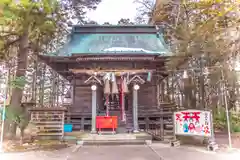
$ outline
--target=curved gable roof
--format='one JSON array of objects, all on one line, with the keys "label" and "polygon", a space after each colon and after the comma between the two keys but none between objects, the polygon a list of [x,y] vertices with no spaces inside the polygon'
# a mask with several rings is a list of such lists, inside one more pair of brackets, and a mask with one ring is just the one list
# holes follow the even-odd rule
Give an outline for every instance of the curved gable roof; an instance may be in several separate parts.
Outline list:
[{"label": "curved gable roof", "polygon": [[70,35],[69,41],[58,51],[53,55],[62,56],[70,56],[80,54],[98,55],[109,54],[134,54],[165,55],[169,55],[169,51],[167,46],[165,43],[161,34],[157,32],[155,26],[149,25],[129,25],[131,26],[125,25],[126,26],[120,25],[115,26],[111,25],[85,25],[81,26],[74,26]]}]

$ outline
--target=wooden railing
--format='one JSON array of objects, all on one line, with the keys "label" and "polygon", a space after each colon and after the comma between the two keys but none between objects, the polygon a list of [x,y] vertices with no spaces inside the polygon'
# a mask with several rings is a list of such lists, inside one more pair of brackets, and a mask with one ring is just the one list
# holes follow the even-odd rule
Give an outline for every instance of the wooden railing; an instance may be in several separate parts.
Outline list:
[{"label": "wooden railing", "polygon": [[[163,105],[161,108],[158,108],[159,116],[157,120],[149,120],[148,124],[149,124],[145,131],[152,135],[154,139],[159,140],[165,140],[173,137],[173,123],[172,119],[173,111],[171,111],[174,106],[171,104],[170,103],[168,104],[165,103],[165,105],[171,105],[169,106],[171,107],[167,106],[166,109]],[[170,125],[170,129],[169,127]]]},{"label": "wooden railing", "polygon": [[[181,80],[178,76],[173,74],[169,74],[168,76],[162,79],[159,79],[157,86],[157,92],[158,98],[157,96],[158,104],[158,110],[160,114],[159,121],[151,121],[151,126],[150,124],[149,128],[145,131],[152,135],[155,139],[160,140],[164,140],[173,138],[174,134],[173,133],[173,112],[183,108],[184,104],[184,96],[182,91],[183,89],[183,80]],[[170,129],[166,127],[166,126],[170,126]],[[166,134],[169,133],[171,134]]]},{"label": "wooden railing", "polygon": [[164,134],[162,122],[152,121],[150,121],[149,127],[150,128],[146,129],[146,132],[152,135],[155,140],[163,140]]}]

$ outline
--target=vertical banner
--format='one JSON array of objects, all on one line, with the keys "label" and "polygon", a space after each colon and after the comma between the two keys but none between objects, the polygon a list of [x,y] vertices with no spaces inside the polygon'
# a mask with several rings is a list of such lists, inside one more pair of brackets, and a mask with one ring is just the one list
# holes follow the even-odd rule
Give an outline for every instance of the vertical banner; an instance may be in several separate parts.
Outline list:
[{"label": "vertical banner", "polygon": [[175,135],[183,135],[194,136],[211,137],[213,132],[211,116],[211,112],[210,111],[192,110],[183,110],[185,111],[174,112],[174,129]]}]

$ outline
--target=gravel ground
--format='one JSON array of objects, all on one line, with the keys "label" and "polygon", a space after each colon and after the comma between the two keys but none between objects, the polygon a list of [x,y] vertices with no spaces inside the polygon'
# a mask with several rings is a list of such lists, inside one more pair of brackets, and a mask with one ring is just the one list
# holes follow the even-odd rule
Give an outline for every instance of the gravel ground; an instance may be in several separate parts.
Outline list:
[{"label": "gravel ground", "polygon": [[[226,133],[217,133],[215,134],[216,138],[216,141],[219,145],[224,146],[228,146],[228,134]],[[237,148],[239,148],[240,150],[240,133],[238,134],[232,134],[232,147]]]},{"label": "gravel ground", "polygon": [[3,160],[63,160],[80,160],[78,159],[85,160],[120,160],[161,160],[159,159],[168,160],[180,160],[178,159],[190,160],[194,159],[195,160],[224,160],[228,158],[235,159],[239,159],[240,155],[240,152],[228,153],[221,153],[207,152],[204,148],[188,147],[184,146],[176,148],[169,147],[168,145],[160,144],[154,144],[150,147],[137,145],[139,146],[84,146],[86,147],[75,146],[57,151],[51,151],[53,152],[45,151],[32,152],[20,153],[8,153],[0,154],[0,159]]}]

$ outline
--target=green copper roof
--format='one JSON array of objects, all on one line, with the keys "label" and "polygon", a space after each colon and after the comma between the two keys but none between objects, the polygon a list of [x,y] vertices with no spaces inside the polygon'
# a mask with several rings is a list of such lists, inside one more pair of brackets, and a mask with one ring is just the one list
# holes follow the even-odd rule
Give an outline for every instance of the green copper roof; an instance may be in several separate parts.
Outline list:
[{"label": "green copper roof", "polygon": [[64,56],[70,56],[74,54],[97,54],[101,55],[102,54],[155,54],[164,55],[169,54],[169,52],[161,34],[157,33],[156,29],[152,27],[146,26],[148,27],[134,26],[130,27],[122,26],[123,27],[115,26],[104,27],[102,26],[98,27],[94,26],[89,28],[85,27],[72,28],[73,30],[69,37],[69,42],[67,43],[57,52],[53,55]]}]

